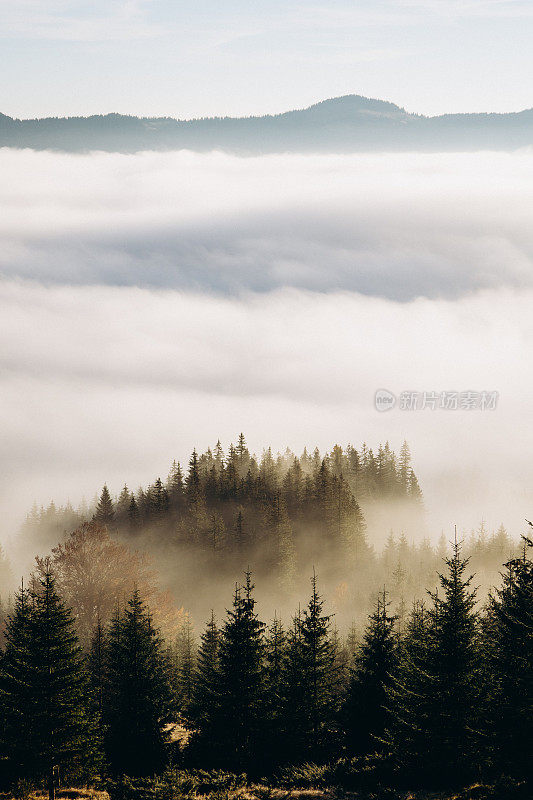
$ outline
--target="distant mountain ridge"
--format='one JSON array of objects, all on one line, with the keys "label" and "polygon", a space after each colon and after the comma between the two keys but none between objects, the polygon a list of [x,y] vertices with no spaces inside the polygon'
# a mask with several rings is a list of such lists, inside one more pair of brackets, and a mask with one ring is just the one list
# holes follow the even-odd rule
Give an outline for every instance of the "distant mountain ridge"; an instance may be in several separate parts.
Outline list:
[{"label": "distant mountain ridge", "polygon": [[144,150],[173,150],[186,149],[197,151],[221,150],[244,155],[286,152],[318,152],[405,151],[512,150],[533,146],[533,109],[504,114],[492,113],[451,114],[431,117],[409,113],[393,103],[354,95],[348,95],[318,102],[307,108],[271,115],[235,118],[221,117],[181,120],[167,117],[151,118],[114,114],[74,117],[19,120],[0,113],[0,147],[47,149],[71,152],[88,152],[94,150],[129,153]]}]

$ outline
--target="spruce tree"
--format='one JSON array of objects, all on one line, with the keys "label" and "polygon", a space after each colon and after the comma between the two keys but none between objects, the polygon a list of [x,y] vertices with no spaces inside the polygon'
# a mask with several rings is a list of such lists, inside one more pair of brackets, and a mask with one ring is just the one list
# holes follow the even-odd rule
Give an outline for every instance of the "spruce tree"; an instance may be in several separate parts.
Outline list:
[{"label": "spruce tree", "polygon": [[236,771],[256,771],[261,763],[261,750],[260,743],[264,728],[263,714],[264,704],[263,666],[264,650],[263,632],[265,625],[257,618],[250,573],[246,573],[245,586],[236,586],[232,609],[227,612],[227,617],[221,632],[218,656],[219,664],[219,677],[218,688],[212,707],[211,717],[200,734],[200,741],[212,764]]},{"label": "spruce tree", "polygon": [[167,490],[171,509],[177,513],[181,513],[184,506],[184,482],[180,463],[174,460],[167,481]]},{"label": "spruce tree", "polygon": [[103,723],[106,676],[105,649],[106,645],[105,630],[99,617],[91,641],[91,645],[88,657],[88,668],[89,680],[91,691],[91,701],[90,706],[96,732],[103,749],[104,731]]},{"label": "spruce tree", "polygon": [[140,525],[140,514],[138,504],[136,500],[134,495],[132,493],[130,500],[127,516],[128,524],[129,527],[132,532],[137,530]]},{"label": "spruce tree", "polygon": [[488,689],[485,704],[485,713],[488,719],[488,755],[495,769],[514,776],[532,779],[531,752],[533,741],[533,563],[527,555],[533,546],[532,539],[524,537],[523,556],[507,562],[502,586],[490,599],[484,639],[488,670],[484,684]]},{"label": "spruce tree", "polygon": [[107,486],[105,483],[93,516],[93,520],[105,526],[109,525],[113,522],[114,516],[114,509],[110,494]]},{"label": "spruce tree", "polygon": [[2,663],[1,684],[3,705],[6,710],[5,746],[15,776],[47,781],[50,799],[54,797],[58,771],[65,777],[88,776],[95,764],[91,762],[94,752],[91,743],[92,732],[88,717],[88,693],[80,649],[71,612],[64,606],[55,589],[55,580],[48,566],[29,595],[22,589],[18,596],[15,612],[8,625],[6,653]]},{"label": "spruce tree", "polygon": [[415,649],[416,656],[407,660],[391,693],[392,734],[387,737],[402,767],[418,778],[435,783],[446,783],[452,774],[457,782],[472,776],[478,736],[476,722],[479,700],[479,654],[478,619],[474,610],[476,591],[470,587],[473,577],[465,577],[468,560],[461,557],[461,547],[456,538],[451,557],[446,559],[448,575],[439,575],[442,597],[436,592],[431,595],[433,602],[430,625],[426,627],[423,640]]},{"label": "spruce tree", "polygon": [[380,740],[383,735],[387,721],[386,698],[396,660],[395,629],[395,617],[388,613],[389,604],[385,590],[378,598],[374,612],[370,615],[368,625],[361,644],[355,655],[344,710],[344,715],[346,730],[346,744],[349,752],[356,755],[363,755],[380,749]]},{"label": "spruce tree", "polygon": [[5,634],[5,651],[2,656],[0,674],[0,707],[2,723],[2,749],[4,757],[0,762],[2,786],[9,786],[16,778],[31,779],[36,777],[33,761],[34,744],[33,727],[33,709],[35,702],[35,695],[33,677],[33,661],[32,646],[34,633],[32,625],[32,605],[30,595],[23,583],[16,595],[13,612],[8,619]]},{"label": "spruce tree", "polygon": [[407,780],[411,777],[419,778],[417,767],[425,750],[425,741],[430,729],[430,712],[432,708],[436,681],[432,667],[435,650],[434,636],[435,630],[435,614],[427,611],[423,603],[415,601],[401,644],[397,666],[387,690],[386,707],[390,711],[383,737],[384,743],[393,754],[395,761]]},{"label": "spruce tree", "polygon": [[220,636],[213,611],[201,639],[194,676],[192,701],[187,712],[188,721],[193,729],[206,730],[218,697],[219,667],[219,650]]},{"label": "spruce tree", "polygon": [[140,598],[139,592],[135,590],[125,611],[115,615],[109,631],[106,656],[106,680],[104,710],[105,738],[106,754],[112,773],[142,776],[153,774],[164,767],[166,759],[166,747],[168,740],[167,725],[175,719],[169,680],[169,665],[160,636],[154,628],[151,615]]},{"label": "spruce tree", "polygon": [[288,747],[292,752],[292,758],[296,761],[324,759],[327,755],[336,736],[335,722],[338,710],[335,703],[339,677],[336,672],[336,653],[330,634],[330,616],[323,614],[323,602],[318,591],[316,574],[312,576],[312,595],[306,609],[294,620],[287,651],[287,695],[285,717],[288,723],[294,719],[294,726],[291,732]]},{"label": "spruce tree", "polygon": [[186,614],[184,622],[178,634],[176,642],[177,670],[178,695],[181,714],[188,717],[188,711],[193,701],[195,667],[196,657],[196,648],[193,625],[189,615]]},{"label": "spruce tree", "polygon": [[196,449],[194,449],[189,462],[189,468],[186,481],[186,495],[189,505],[195,505],[199,500],[201,496],[200,474],[199,471],[198,455]]},{"label": "spruce tree", "polygon": [[125,484],[118,498],[116,506],[116,521],[122,525],[128,522],[128,513],[132,497],[126,484]]},{"label": "spruce tree", "polygon": [[275,565],[279,589],[284,594],[288,594],[293,588],[296,566],[296,555],[292,529],[284,502],[279,491],[275,497],[270,516],[270,531],[273,538],[273,543],[275,550]]},{"label": "spruce tree", "polygon": [[270,768],[283,763],[285,746],[284,725],[285,721],[283,711],[286,698],[286,676],[287,638],[281,621],[276,615],[267,631],[265,639],[265,706],[264,713],[266,725],[266,750],[270,756]]},{"label": "spruce tree", "polygon": [[286,653],[284,668],[281,714],[280,737],[278,744],[281,763],[287,763],[297,764],[306,760],[309,732],[309,719],[307,705],[307,685],[304,674],[304,654],[302,632],[302,614],[299,608],[298,613],[293,617],[292,624],[287,634]]}]

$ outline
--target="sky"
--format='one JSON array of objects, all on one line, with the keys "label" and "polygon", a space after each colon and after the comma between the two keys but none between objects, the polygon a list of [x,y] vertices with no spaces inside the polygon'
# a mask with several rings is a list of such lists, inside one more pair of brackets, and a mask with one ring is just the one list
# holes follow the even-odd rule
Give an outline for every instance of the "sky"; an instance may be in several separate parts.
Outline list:
[{"label": "sky", "polygon": [[113,112],[152,116],[190,117],[273,113],[305,106],[324,98],[353,93],[389,100],[413,112],[428,114],[474,111],[512,111],[533,107],[530,76],[533,72],[533,4],[528,0],[304,0],[188,0],[0,0],[0,46],[2,53],[2,88],[0,92],[0,111],[15,117],[63,116]]}]

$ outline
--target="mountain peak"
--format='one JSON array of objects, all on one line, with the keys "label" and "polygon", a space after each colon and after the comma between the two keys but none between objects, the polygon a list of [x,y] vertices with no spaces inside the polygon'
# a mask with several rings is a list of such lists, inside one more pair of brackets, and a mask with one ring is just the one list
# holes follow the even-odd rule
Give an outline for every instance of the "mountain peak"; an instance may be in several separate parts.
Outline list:
[{"label": "mountain peak", "polygon": [[355,94],[349,94],[323,100],[308,107],[306,111],[317,110],[329,113],[336,110],[356,111],[357,112],[406,113],[404,109],[390,102]]}]

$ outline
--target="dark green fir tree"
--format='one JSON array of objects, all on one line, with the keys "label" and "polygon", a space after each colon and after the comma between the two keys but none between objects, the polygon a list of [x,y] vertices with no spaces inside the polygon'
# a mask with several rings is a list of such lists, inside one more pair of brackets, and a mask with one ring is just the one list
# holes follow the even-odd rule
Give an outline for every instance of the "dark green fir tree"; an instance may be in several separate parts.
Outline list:
[{"label": "dark green fir tree", "polygon": [[175,720],[175,712],[170,685],[170,666],[160,637],[153,625],[151,616],[136,589],[123,614],[117,613],[112,621],[108,637],[106,659],[106,682],[104,699],[105,750],[111,773],[138,776],[154,774],[165,766],[167,755],[168,725]]}]

